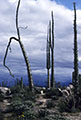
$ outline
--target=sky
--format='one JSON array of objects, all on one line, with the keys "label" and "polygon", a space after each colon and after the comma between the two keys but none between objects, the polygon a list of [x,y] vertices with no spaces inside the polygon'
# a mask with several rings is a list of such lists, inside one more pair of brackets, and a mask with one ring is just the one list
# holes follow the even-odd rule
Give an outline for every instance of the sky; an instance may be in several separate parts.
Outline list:
[{"label": "sky", "polygon": [[[21,3],[19,13],[19,27],[24,27],[28,26],[28,28],[26,29],[20,29],[21,37],[21,39],[24,45],[31,67],[33,79],[35,84],[38,85],[45,85],[47,82],[46,58],[46,44],[47,28],[49,21],[51,18],[51,10],[53,10],[54,14],[54,18],[55,26],[54,30],[55,34],[55,51],[54,55],[55,63],[55,79],[58,83],[58,81],[65,83],[71,82],[72,78],[73,66],[73,21],[74,18],[73,5],[74,0],[25,0],[21,0]],[[3,0],[1,1],[0,12],[0,81],[4,81],[8,83],[9,85],[13,84],[17,77],[19,80],[22,76],[24,78],[23,79],[26,84],[28,83],[27,79],[27,73],[25,64],[21,50],[18,43],[16,41],[12,41],[11,46],[11,53],[9,50],[7,58],[6,63],[10,68],[12,72],[15,76],[15,78],[12,78],[7,70],[3,65],[3,60],[5,53],[6,48],[10,37],[12,36],[17,37],[16,29],[15,24],[15,16],[16,8],[18,0]],[[81,1],[79,0],[75,0],[76,1],[77,15],[77,26],[78,48],[79,56],[78,54],[79,60],[79,73],[81,73]]]},{"label": "sky", "polygon": [[53,0],[51,1],[55,1],[60,5],[62,5],[72,10],[73,8],[73,2],[76,2],[77,8],[78,9],[80,9],[81,7],[81,0]]}]

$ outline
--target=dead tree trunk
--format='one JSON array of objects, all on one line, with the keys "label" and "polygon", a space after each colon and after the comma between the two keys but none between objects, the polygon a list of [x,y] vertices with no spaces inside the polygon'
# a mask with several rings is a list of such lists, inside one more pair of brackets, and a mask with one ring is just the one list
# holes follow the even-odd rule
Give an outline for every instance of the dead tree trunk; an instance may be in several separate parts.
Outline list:
[{"label": "dead tree trunk", "polygon": [[6,62],[6,58],[8,53],[8,50],[10,46],[12,40],[14,40],[18,41],[19,44],[22,51],[23,56],[25,61],[27,70],[29,82],[29,87],[32,92],[34,90],[34,86],[32,78],[31,69],[30,71],[30,66],[28,58],[26,54],[26,52],[24,48],[24,46],[22,42],[20,37],[20,33],[18,23],[18,15],[20,3],[21,0],[19,0],[18,3],[16,11],[16,26],[18,38],[12,37],[9,39],[9,41],[6,51],[4,58],[4,59],[3,63],[6,68],[7,68],[10,73],[10,75],[12,75],[14,77],[9,68],[8,69],[8,65],[7,67],[5,63]]}]

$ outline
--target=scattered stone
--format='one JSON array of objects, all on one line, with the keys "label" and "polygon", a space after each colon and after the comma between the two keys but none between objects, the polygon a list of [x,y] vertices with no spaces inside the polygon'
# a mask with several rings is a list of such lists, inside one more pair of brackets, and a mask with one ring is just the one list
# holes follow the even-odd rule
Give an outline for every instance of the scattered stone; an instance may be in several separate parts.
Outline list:
[{"label": "scattered stone", "polygon": [[6,95],[10,95],[11,94],[11,90],[9,88],[5,87],[0,87],[0,93],[2,93]]}]

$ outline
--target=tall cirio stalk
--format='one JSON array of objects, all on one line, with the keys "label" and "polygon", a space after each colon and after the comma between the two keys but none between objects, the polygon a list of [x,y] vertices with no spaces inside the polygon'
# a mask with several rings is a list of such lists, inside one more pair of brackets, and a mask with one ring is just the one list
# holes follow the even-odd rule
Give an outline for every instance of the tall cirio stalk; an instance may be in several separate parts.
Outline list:
[{"label": "tall cirio stalk", "polygon": [[75,88],[75,93],[77,93],[78,83],[79,82],[78,79],[78,53],[77,40],[77,29],[76,16],[76,6],[75,2],[73,3],[74,7],[74,83],[73,84]]},{"label": "tall cirio stalk", "polygon": [[10,37],[9,42],[7,46],[6,52],[4,57],[3,64],[8,70],[11,76],[14,77],[14,76],[11,72],[10,68],[6,65],[6,60],[8,52],[8,50],[10,46],[12,40],[16,40],[19,44],[24,58],[26,65],[27,72],[28,76],[29,83],[29,87],[31,91],[34,91],[34,84],[33,83],[31,71],[29,62],[26,52],[24,48],[24,46],[21,40],[19,27],[18,22],[18,16],[20,4],[21,0],[18,0],[18,3],[16,11],[16,24],[17,34],[18,38],[14,37]]}]

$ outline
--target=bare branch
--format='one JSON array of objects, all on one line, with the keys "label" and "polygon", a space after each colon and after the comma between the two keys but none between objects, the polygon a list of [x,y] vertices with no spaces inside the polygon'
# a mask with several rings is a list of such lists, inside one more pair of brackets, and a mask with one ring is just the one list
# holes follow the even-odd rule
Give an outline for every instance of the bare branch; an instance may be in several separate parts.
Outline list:
[{"label": "bare branch", "polygon": [[19,27],[19,29],[27,29],[29,27],[27,26],[23,27]]},{"label": "bare branch", "polygon": [[12,39],[18,41],[20,41],[18,39],[14,37],[10,37],[6,50],[3,62],[4,68],[5,66],[8,70],[11,76],[14,77],[14,76],[11,71],[10,69],[6,64],[6,60],[8,52],[8,50],[10,46]]}]

